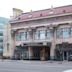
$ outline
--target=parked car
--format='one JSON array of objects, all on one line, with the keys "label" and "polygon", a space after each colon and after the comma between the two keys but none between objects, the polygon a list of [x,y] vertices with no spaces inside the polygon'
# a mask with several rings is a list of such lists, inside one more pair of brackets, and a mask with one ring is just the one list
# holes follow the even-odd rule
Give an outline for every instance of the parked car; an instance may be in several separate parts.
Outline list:
[{"label": "parked car", "polygon": [[72,69],[68,70],[62,71],[65,72],[72,72]]}]

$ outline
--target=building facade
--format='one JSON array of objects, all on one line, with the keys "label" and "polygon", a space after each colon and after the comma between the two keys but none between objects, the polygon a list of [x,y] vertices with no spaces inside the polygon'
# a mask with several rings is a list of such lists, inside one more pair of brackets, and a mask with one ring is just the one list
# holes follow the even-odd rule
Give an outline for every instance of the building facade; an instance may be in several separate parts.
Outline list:
[{"label": "building facade", "polygon": [[22,59],[40,60],[68,60],[69,55],[71,55],[72,53],[72,5],[68,5],[70,6],[65,6],[53,8],[48,9],[44,10],[37,11],[33,11],[25,13],[21,13],[21,14],[10,21],[11,28],[11,32],[12,46],[12,54],[15,58]]},{"label": "building facade", "polygon": [[5,26],[8,22],[8,19],[6,18],[0,17],[0,59],[3,55],[3,51],[5,47],[4,44],[4,36],[5,30]]},{"label": "building facade", "polygon": [[0,24],[0,58],[3,54],[3,24]]},{"label": "building facade", "polygon": [[12,55],[11,56],[12,52],[12,48],[11,44],[12,46],[11,34],[11,27],[9,23],[8,23],[4,25],[4,29],[5,29],[3,36],[4,34],[3,38],[4,36],[3,41],[3,47],[4,45],[3,53],[3,57],[6,58],[10,58]]}]

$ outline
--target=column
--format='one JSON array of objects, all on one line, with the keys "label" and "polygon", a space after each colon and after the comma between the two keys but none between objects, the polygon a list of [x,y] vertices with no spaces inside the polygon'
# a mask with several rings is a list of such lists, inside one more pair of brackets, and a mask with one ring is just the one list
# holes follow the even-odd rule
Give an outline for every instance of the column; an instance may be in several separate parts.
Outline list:
[{"label": "column", "polygon": [[55,54],[55,45],[56,44],[52,43],[50,51],[50,59],[53,60],[54,60]]},{"label": "column", "polygon": [[53,60],[55,59],[55,50],[56,42],[55,44],[56,38],[56,28],[54,26],[53,30],[53,34],[51,47],[50,52],[50,59]]},{"label": "column", "polygon": [[44,61],[45,59],[45,48],[42,48],[40,52],[40,60]]},{"label": "column", "polygon": [[10,57],[11,59],[14,55],[15,45],[15,31],[12,32],[14,33],[11,32],[10,44]]},{"label": "column", "polygon": [[33,36],[33,31],[30,27],[29,29],[29,40],[32,40]]},{"label": "column", "polygon": [[33,56],[33,52],[32,47],[28,47],[29,55],[29,60],[31,60]]}]

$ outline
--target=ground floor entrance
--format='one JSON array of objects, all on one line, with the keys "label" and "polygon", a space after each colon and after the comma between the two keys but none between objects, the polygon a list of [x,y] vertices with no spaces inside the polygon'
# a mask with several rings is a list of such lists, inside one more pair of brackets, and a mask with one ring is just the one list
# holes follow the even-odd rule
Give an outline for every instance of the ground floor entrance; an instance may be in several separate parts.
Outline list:
[{"label": "ground floor entrance", "polygon": [[50,46],[16,46],[16,48],[14,52],[14,57],[17,59],[30,60],[50,60]]},{"label": "ground floor entrance", "polygon": [[[16,46],[16,48],[14,52],[14,57],[18,59],[29,60],[52,60],[50,59],[55,60],[61,61],[65,60],[69,60],[70,59],[71,61],[72,57],[72,44],[67,44],[63,43],[65,44],[59,44],[55,45],[55,49],[51,48],[51,44],[47,46],[41,46],[43,45],[37,46],[38,45],[34,46]],[[53,56],[54,59],[50,58]],[[52,47],[54,47],[53,45]]]},{"label": "ground floor entrance", "polygon": [[50,47],[48,46],[33,46],[32,48],[33,52],[33,56],[32,59],[35,60],[50,60]]}]

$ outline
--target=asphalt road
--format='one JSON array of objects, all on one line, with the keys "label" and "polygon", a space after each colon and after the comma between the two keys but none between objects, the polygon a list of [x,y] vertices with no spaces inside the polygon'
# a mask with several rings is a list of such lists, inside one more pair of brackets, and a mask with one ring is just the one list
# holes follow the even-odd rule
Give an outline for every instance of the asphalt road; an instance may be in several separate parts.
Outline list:
[{"label": "asphalt road", "polygon": [[42,61],[15,61],[7,60],[1,61],[0,59],[0,72],[62,72],[69,69],[72,69],[72,62],[67,62],[65,61],[61,63],[62,62],[56,62]]}]

